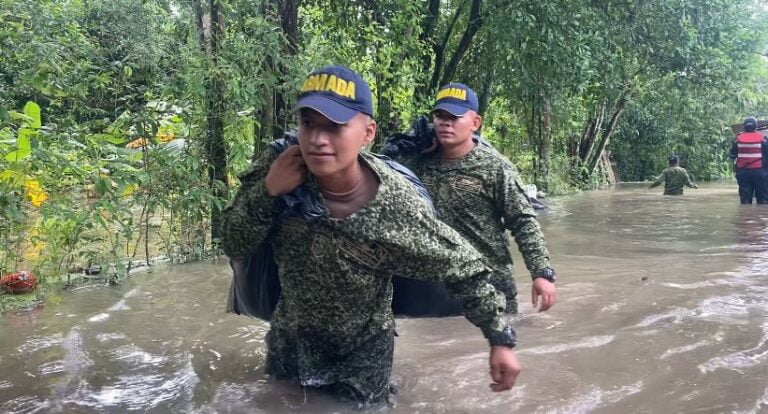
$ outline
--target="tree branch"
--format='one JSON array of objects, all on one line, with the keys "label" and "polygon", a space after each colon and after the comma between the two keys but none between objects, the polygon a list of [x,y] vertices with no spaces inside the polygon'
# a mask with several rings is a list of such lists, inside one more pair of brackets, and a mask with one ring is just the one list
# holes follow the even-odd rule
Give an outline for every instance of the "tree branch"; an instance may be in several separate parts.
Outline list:
[{"label": "tree branch", "polygon": [[460,4],[446,29],[446,31],[440,45],[434,45],[434,50],[435,58],[431,80],[426,91],[425,95],[429,95],[437,88],[444,62],[445,50],[458,20],[461,15],[466,5],[466,1]]},{"label": "tree branch", "polygon": [[475,35],[482,25],[483,21],[481,14],[482,4],[482,0],[473,0],[470,12],[468,24],[456,49],[444,72],[442,79],[441,84],[445,84],[451,81],[454,76],[460,62],[473,40]]}]

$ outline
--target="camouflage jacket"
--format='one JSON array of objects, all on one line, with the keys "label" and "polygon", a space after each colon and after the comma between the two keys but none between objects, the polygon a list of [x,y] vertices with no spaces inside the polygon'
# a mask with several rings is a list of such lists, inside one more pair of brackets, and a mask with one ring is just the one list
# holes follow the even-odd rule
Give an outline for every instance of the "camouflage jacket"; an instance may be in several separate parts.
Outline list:
[{"label": "camouflage jacket", "polygon": [[698,188],[691,180],[686,170],[681,167],[678,166],[674,167],[669,167],[663,171],[661,175],[650,185],[650,189],[659,185],[663,182],[665,185],[664,195],[682,195],[684,186],[687,186],[691,188]]},{"label": "camouflage jacket", "polygon": [[523,257],[527,268],[531,274],[550,266],[549,255],[543,234],[533,209],[525,194],[516,169],[510,161],[492,147],[477,145],[470,153],[456,161],[444,162],[438,151],[427,154],[404,156],[396,159],[412,170],[422,181],[429,191],[440,219],[459,232],[483,255],[497,277],[508,277],[513,274],[512,258],[508,249],[504,230],[509,229]]},{"label": "camouflage jacket", "polygon": [[[235,260],[245,258],[271,234],[283,292],[272,318],[270,343],[290,343],[299,371],[296,375],[305,386],[332,383],[349,374],[342,362],[366,351],[364,344],[384,331],[395,328],[391,309],[392,291],[391,276],[396,273],[420,279],[444,281],[450,292],[461,299],[466,317],[490,339],[510,330],[503,317],[505,298],[488,283],[488,270],[478,252],[452,229],[435,218],[413,186],[401,175],[373,156],[361,154],[361,160],[372,168],[380,183],[376,196],[359,211],[344,220],[326,217],[312,223],[299,219],[280,219],[275,207],[277,198],[268,196],[265,189],[264,178],[276,154],[267,152],[254,162],[250,170],[241,176],[242,185],[232,204],[223,212],[221,233],[224,252]],[[323,199],[318,187],[310,175],[307,186]],[[282,352],[279,348],[267,352]]]}]

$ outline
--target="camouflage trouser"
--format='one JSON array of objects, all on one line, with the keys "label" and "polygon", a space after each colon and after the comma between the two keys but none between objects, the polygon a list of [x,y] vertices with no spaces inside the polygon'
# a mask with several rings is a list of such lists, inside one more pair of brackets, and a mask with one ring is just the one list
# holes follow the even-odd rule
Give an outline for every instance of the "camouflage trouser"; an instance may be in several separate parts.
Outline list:
[{"label": "camouflage trouser", "polygon": [[[310,337],[304,337],[294,340],[288,336],[281,335],[273,328],[266,337],[268,349],[266,363],[266,372],[280,379],[295,381],[306,387],[311,387],[336,396],[342,400],[367,404],[387,401],[391,390],[389,381],[392,367],[394,344],[394,330],[385,330],[375,335],[357,347],[354,352],[341,356],[330,356],[331,352]],[[318,367],[318,361],[323,361],[324,366]]]},{"label": "camouflage trouser", "polygon": [[518,314],[517,290],[514,278],[514,274],[508,273],[509,274],[495,272],[491,275],[490,280],[491,284],[500,292],[504,294],[506,298],[506,308],[505,312],[509,314]]}]

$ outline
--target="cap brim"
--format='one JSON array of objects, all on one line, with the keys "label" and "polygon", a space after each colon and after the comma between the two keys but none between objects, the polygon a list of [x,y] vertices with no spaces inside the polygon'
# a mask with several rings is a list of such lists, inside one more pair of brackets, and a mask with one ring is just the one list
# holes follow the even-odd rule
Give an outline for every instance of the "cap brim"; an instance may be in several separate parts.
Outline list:
[{"label": "cap brim", "polygon": [[450,113],[455,116],[461,116],[465,114],[469,109],[467,107],[447,102],[442,102],[444,103],[439,103],[435,105],[432,111],[433,112],[440,110],[443,110]]},{"label": "cap brim", "polygon": [[351,120],[359,111],[347,107],[325,96],[319,95],[312,95],[299,99],[295,108],[297,110],[304,108],[312,109],[320,113],[327,118],[337,124],[345,124]]}]

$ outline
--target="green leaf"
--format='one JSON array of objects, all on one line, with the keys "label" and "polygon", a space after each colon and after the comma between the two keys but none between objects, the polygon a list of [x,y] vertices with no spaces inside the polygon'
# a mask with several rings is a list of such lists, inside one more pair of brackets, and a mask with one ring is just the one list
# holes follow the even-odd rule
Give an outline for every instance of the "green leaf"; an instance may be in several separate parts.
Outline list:
[{"label": "green leaf", "polygon": [[10,153],[6,155],[5,159],[10,162],[16,162],[29,157],[31,154],[31,138],[36,136],[36,132],[27,128],[23,128],[19,130],[17,142],[17,150]]},{"label": "green leaf", "polygon": [[14,111],[10,111],[9,113],[12,120],[21,121],[30,124],[35,121],[34,120],[34,119],[22,113],[21,113]]},{"label": "green leaf", "polygon": [[107,180],[103,178],[100,177],[95,183],[95,189],[96,193],[100,196],[102,196],[107,193],[107,192],[109,188],[109,184]]},{"label": "green leaf", "polygon": [[124,137],[118,136],[119,135],[109,134],[95,134],[92,136],[98,140],[106,142],[117,145],[119,145],[124,143],[128,140]]},{"label": "green leaf", "polygon": [[42,125],[41,120],[41,110],[39,106],[35,103],[29,100],[25,105],[23,111],[25,115],[31,118],[30,127],[35,129],[39,129]]}]

